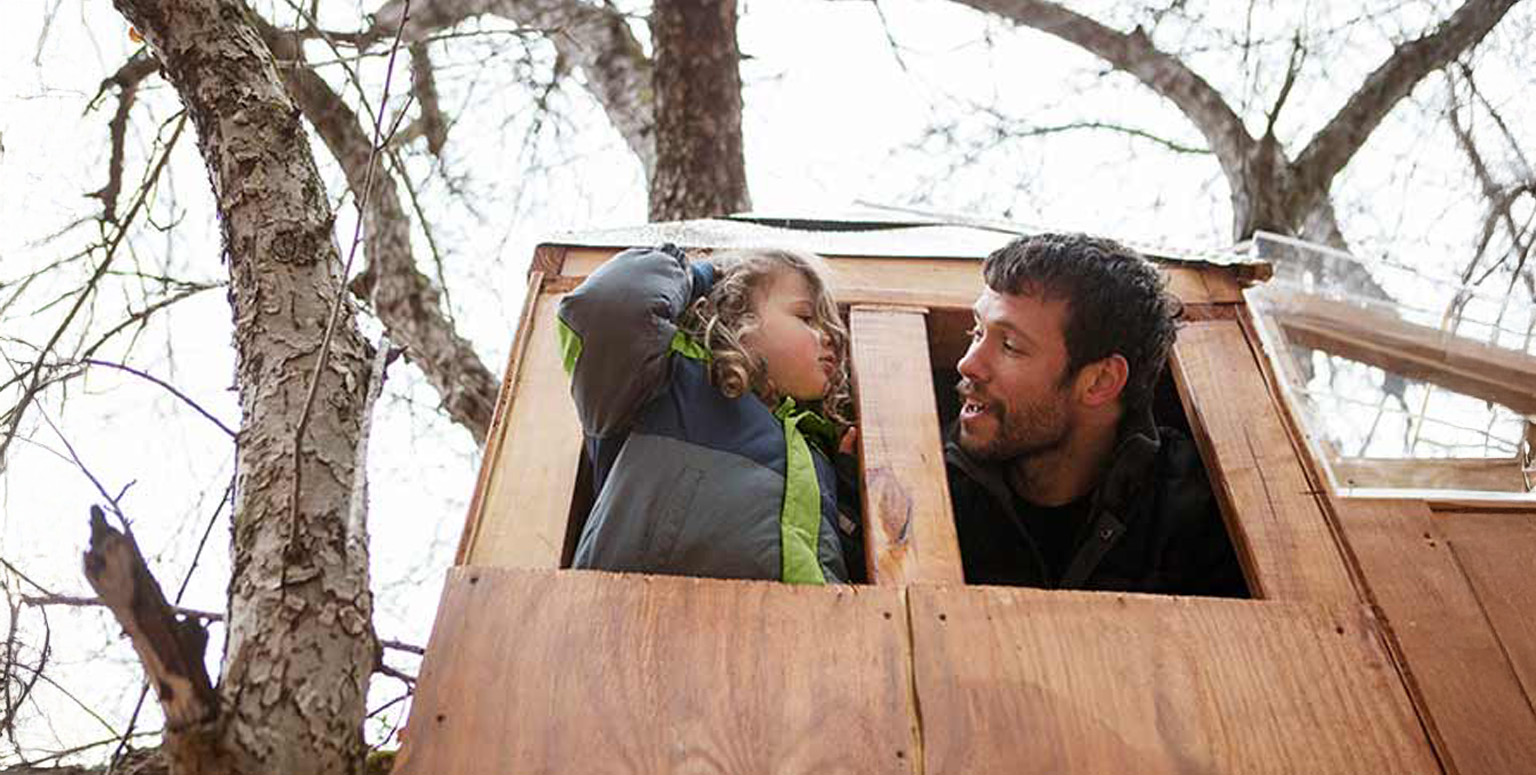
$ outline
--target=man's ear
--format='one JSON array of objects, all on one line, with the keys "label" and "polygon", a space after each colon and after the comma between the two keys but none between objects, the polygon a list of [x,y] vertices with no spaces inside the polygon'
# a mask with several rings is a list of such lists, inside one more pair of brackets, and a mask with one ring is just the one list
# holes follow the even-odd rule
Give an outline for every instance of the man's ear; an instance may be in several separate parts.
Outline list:
[{"label": "man's ear", "polygon": [[1086,406],[1097,407],[1111,404],[1119,399],[1127,383],[1129,370],[1128,363],[1122,355],[1115,353],[1102,359],[1086,365],[1080,370],[1076,386],[1080,401]]}]

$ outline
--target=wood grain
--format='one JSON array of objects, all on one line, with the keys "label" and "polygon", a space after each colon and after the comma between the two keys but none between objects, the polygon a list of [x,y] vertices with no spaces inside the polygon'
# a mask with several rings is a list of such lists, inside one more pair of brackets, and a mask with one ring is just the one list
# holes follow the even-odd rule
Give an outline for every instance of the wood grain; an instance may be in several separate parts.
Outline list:
[{"label": "wood grain", "polygon": [[[1434,522],[1450,542],[1452,549],[1490,622],[1530,704],[1536,708],[1536,574],[1536,509],[1522,513],[1468,513],[1437,515]],[[1536,751],[1536,727],[1527,727],[1527,739]],[[1525,762],[1531,769],[1536,770],[1536,752]]]},{"label": "wood grain", "polygon": [[1305,471],[1302,454],[1288,431],[1266,377],[1238,321],[1216,320],[1189,323],[1180,330],[1171,366],[1181,398],[1254,595],[1265,599],[1353,602],[1358,598],[1330,524]]},{"label": "wood grain", "polygon": [[900,590],[845,586],[811,587],[770,583],[610,574],[586,571],[526,571],[460,568],[450,571],[395,773],[401,775],[536,773],[785,773],[911,773],[916,759],[905,615]]},{"label": "wood grain", "polygon": [[1513,458],[1459,459],[1449,458],[1427,459],[1398,459],[1341,457],[1332,460],[1332,469],[1341,487],[1372,488],[1435,489],[1525,493],[1526,489],[1519,461]]},{"label": "wood grain", "polygon": [[505,443],[507,418],[522,361],[526,353],[533,326],[533,317],[541,289],[546,285],[546,276],[542,271],[531,271],[512,345],[509,352],[478,474],[455,555],[455,565],[464,564],[478,529],[486,492],[495,466],[489,464],[498,459]]},{"label": "wood grain", "polygon": [[526,336],[526,352],[514,361],[501,391],[509,404],[503,421],[496,423],[482,463],[482,483],[469,520],[472,532],[463,540],[459,564],[554,569],[560,564],[580,460],[582,433],[561,364],[556,331],[556,311],[562,294],[538,293]]},{"label": "wood grain", "polygon": [[1389,643],[1405,669],[1409,686],[1443,759],[1460,775],[1478,775],[1529,771],[1536,766],[1536,719],[1474,591],[1422,502],[1340,499],[1334,504],[1352,550],[1364,573],[1370,594],[1389,628]]},{"label": "wood grain", "polygon": [[883,585],[904,585],[917,582],[963,582],[964,578],[945,473],[943,451],[929,362],[925,316],[922,311],[854,306],[850,312],[852,369],[857,391],[866,556],[871,582]]},{"label": "wood grain", "polygon": [[[974,258],[826,256],[831,273],[831,288],[839,302],[845,304],[885,304],[912,305],[951,309],[969,309],[982,289],[981,261]],[[1238,303],[1243,301],[1242,286],[1229,270],[1219,267],[1160,265],[1171,292],[1187,304]],[[561,271],[564,275],[585,276],[619,251],[611,248],[570,247],[565,256]]]},{"label": "wood grain", "polygon": [[1441,772],[1397,677],[1361,607],[977,587],[951,588],[909,588],[914,645],[914,672],[923,720],[924,772],[929,775],[1159,773],[1281,774],[1436,773]]}]

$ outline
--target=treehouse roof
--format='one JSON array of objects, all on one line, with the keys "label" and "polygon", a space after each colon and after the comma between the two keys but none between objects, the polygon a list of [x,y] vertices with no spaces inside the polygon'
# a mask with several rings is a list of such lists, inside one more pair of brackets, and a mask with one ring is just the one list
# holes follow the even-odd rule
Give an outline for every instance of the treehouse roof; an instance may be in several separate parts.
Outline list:
[{"label": "treehouse roof", "polygon": [[[752,212],[717,218],[655,223],[606,229],[560,232],[545,243],[569,246],[617,248],[670,242],[683,247],[726,248],[772,245],[801,249],[829,256],[850,256],[961,259],[981,259],[1016,236],[1047,231],[1014,223],[952,216],[897,215],[876,211],[814,216]],[[1223,267],[1242,280],[1264,280],[1270,275],[1269,263],[1252,257],[1245,245],[1221,249],[1190,249],[1121,239],[1124,244],[1163,264]]]}]

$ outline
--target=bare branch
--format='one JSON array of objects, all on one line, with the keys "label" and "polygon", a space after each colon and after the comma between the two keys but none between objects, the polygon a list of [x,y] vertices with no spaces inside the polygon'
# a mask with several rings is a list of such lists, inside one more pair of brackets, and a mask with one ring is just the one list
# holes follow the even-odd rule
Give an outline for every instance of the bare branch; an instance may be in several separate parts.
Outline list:
[{"label": "bare branch", "polygon": [[1116,68],[1134,76],[1158,94],[1174,103],[1203,135],[1230,179],[1243,165],[1255,145],[1240,118],[1212,86],[1177,58],[1158,49],[1140,28],[1123,33],[1054,3],[1037,0],[956,0],[962,4],[997,14],[1018,24],[1029,26],[1072,43],[1100,57]]},{"label": "bare branch", "polygon": [[1299,194],[1305,199],[1323,196],[1337,172],[1341,171],[1392,108],[1429,74],[1441,68],[1482,40],[1518,0],[1469,0],[1432,33],[1401,45],[1371,74],[1337,114],[1320,130],[1300,153],[1292,166]]},{"label": "bare branch", "polygon": [[401,134],[404,138],[417,133],[426,138],[428,149],[432,155],[440,157],[446,141],[448,126],[441,112],[432,63],[428,49],[428,44],[423,41],[410,44],[409,51],[411,62],[412,89],[420,114],[417,120]]},{"label": "bare branch", "polygon": [[108,125],[109,130],[110,154],[107,184],[101,189],[86,196],[100,200],[103,204],[103,221],[115,224],[117,199],[121,190],[127,122],[141,81],[158,70],[159,64],[146,50],[137,53],[114,74],[103,81],[97,95],[86,108],[88,113],[111,86],[117,87],[119,94],[117,110]]},{"label": "bare branch", "polygon": [[[441,310],[440,293],[427,276],[420,272],[412,255],[409,218],[405,215],[393,177],[381,170],[370,183],[368,173],[373,145],[362,130],[359,118],[323,79],[305,67],[296,67],[283,73],[291,94],[342,168],[354,193],[373,185],[361,223],[366,231],[364,246],[372,305],[390,338],[405,347],[407,358],[418,366],[438,391],[450,418],[470,431],[477,443],[483,443],[493,414],[499,382]],[[278,37],[270,41],[276,51],[284,42]]]},{"label": "bare branch", "polygon": [[1267,114],[1266,128],[1264,134],[1265,138],[1273,139],[1275,126],[1282,110],[1294,86],[1297,77],[1300,71],[1305,52],[1299,31],[1293,39],[1293,46],[1282,86],[1273,105]]},{"label": "bare branch", "polygon": [[232,439],[237,437],[237,433],[226,425],[206,409],[186,395],[174,386],[144,371],[119,363],[95,359],[82,359],[80,363],[116,369],[133,375],[157,385],[165,389],[215,425]]},{"label": "bare branch", "polygon": [[[89,597],[49,594],[51,595],[28,595],[21,598],[23,604],[36,607],[48,607],[52,606],[81,608],[110,607],[108,603],[99,597]],[[177,616],[209,622],[221,622],[225,619],[223,614],[178,606],[168,606],[169,610]]]},{"label": "bare branch", "polygon": [[[652,66],[623,16],[611,8],[573,0],[414,0],[401,36],[408,42],[414,42],[473,18],[487,14],[505,18],[521,26],[546,30],[559,55],[586,74],[586,86],[642,165],[648,181],[655,169],[654,102],[652,95]],[[366,41],[385,40],[400,23],[407,0],[388,0],[372,16],[372,25],[362,38]]]},{"label": "bare branch", "polygon": [[217,699],[202,662],[207,635],[193,620],[176,618],[132,538],[108,526],[99,507],[91,507],[91,542],[84,556],[85,573],[91,585],[127,633],[157,691],[170,730],[188,729],[214,718],[218,711]]},{"label": "bare branch", "polygon": [[86,285],[79,291],[74,305],[40,352],[37,360],[23,380],[30,380],[16,406],[8,413],[10,421],[6,429],[4,439],[0,441],[0,473],[6,468],[6,451],[19,428],[25,410],[39,390],[41,373],[48,354],[65,332],[110,266],[133,220],[145,203],[169,158],[186,123],[186,114],[182,113],[172,136],[146,180],[128,213],[107,245],[105,255]]}]

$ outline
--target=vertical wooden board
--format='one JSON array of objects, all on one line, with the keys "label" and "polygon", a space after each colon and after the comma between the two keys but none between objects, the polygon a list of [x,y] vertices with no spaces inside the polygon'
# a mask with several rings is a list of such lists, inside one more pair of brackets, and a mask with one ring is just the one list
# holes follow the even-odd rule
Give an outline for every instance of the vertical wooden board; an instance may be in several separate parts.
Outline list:
[{"label": "vertical wooden board", "polygon": [[1165,773],[1357,775],[1361,773],[1428,774],[1441,772],[1395,673],[1361,607],[1317,603],[1266,602],[975,587],[951,588],[909,588],[914,648],[914,673],[923,723],[924,771],[927,775]]},{"label": "vertical wooden board", "polygon": [[855,307],[850,312],[852,364],[857,390],[866,548],[870,581],[881,585],[903,585],[916,582],[964,582],[945,469],[942,444],[930,370],[925,320],[922,311]]},{"label": "vertical wooden board", "polygon": [[905,612],[900,590],[846,586],[823,587],[586,572],[458,568],[450,572],[395,771],[397,775],[549,773],[777,773],[912,773],[916,759]]},{"label": "vertical wooden board", "polygon": [[477,532],[488,485],[494,469],[493,462],[499,458],[506,436],[508,417],[517,377],[528,348],[528,342],[533,325],[533,316],[541,290],[544,286],[546,275],[541,271],[531,271],[514,338],[498,393],[491,424],[482,454],[481,466],[471,498],[455,555],[454,565],[463,564]]},{"label": "vertical wooden board", "polygon": [[1536,769],[1536,720],[1496,636],[1461,568],[1422,502],[1343,499],[1335,502],[1340,524],[1363,573],[1369,592],[1389,628],[1389,641],[1404,667],[1410,688],[1444,760],[1460,775],[1490,775]]},{"label": "vertical wooden board", "polygon": [[1188,323],[1180,330],[1172,361],[1173,374],[1212,483],[1255,595],[1266,599],[1353,602],[1358,598],[1332,529],[1303,468],[1303,463],[1240,323],[1231,319]]},{"label": "vertical wooden board", "polygon": [[[1459,561],[1511,664],[1532,707],[1536,707],[1536,573],[1536,511],[1437,514],[1435,522],[1451,544],[1452,551]],[[1531,757],[1524,764],[1536,772],[1536,725],[1525,727]]]},{"label": "vertical wooden board", "polygon": [[559,567],[580,458],[582,434],[559,354],[556,313],[561,294],[544,293],[537,299],[526,349],[510,389],[511,402],[501,440],[492,458],[489,447],[483,466],[489,467],[480,501],[480,511],[464,554],[465,564],[550,569]]}]

